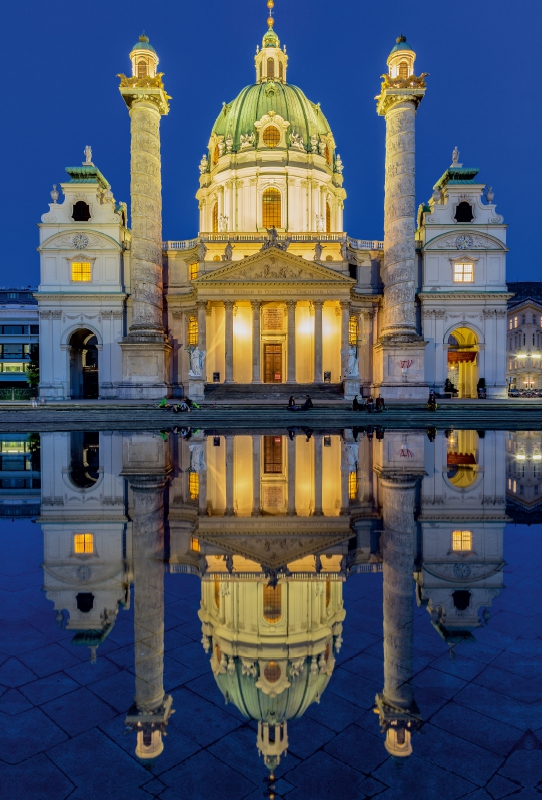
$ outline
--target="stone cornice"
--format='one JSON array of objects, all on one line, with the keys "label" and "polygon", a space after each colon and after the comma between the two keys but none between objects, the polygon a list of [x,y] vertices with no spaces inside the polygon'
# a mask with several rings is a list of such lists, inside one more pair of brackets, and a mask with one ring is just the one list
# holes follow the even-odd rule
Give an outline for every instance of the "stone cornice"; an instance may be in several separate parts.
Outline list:
[{"label": "stone cornice", "polygon": [[95,294],[91,293],[85,294],[85,293],[55,292],[35,292],[36,298],[40,301],[51,299],[58,299],[62,300],[65,299],[70,301],[75,300],[100,300],[114,300],[125,299],[129,296],[124,292],[114,293],[105,293]]},{"label": "stone cornice", "polygon": [[426,300],[456,299],[469,300],[478,300],[486,298],[492,302],[496,300],[502,300],[507,302],[509,298],[513,297],[514,293],[496,292],[480,290],[479,292],[449,291],[435,293],[431,292],[419,292],[418,296],[422,302]]}]

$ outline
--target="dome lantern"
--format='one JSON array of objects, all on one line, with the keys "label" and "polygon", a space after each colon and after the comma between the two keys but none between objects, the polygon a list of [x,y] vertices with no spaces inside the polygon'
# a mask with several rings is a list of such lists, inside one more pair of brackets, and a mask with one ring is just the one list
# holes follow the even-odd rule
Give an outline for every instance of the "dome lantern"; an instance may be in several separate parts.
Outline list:
[{"label": "dome lantern", "polygon": [[139,41],[135,44],[130,53],[130,57],[132,64],[132,76],[141,79],[146,77],[155,78],[156,72],[159,61],[158,57],[154,48],[150,44],[149,39],[144,33],[139,37]]},{"label": "dome lantern", "polygon": [[286,48],[281,50],[280,45],[280,41],[274,29],[274,19],[273,14],[274,0],[267,0],[267,6],[269,10],[269,16],[267,20],[268,28],[262,40],[262,46],[261,51],[258,47],[255,58],[256,78],[256,83],[261,83],[267,81],[277,81],[282,83],[286,83],[286,74],[288,58],[286,54]]},{"label": "dome lantern", "polygon": [[407,79],[414,74],[414,65],[416,54],[406,40],[405,36],[401,34],[396,40],[396,43],[392,49],[388,57],[387,62],[390,78],[400,78]]}]

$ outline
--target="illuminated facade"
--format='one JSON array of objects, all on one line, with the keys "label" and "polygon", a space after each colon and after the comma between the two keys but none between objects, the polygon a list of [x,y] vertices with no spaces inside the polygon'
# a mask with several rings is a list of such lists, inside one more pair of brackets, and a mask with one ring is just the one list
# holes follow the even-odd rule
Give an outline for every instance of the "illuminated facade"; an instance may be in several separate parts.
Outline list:
[{"label": "illuminated facade", "polygon": [[492,202],[492,192],[475,183],[476,169],[463,169],[456,159],[436,185],[430,202],[415,213],[415,117],[426,90],[425,75],[414,74],[415,52],[401,36],[389,56],[376,110],[386,120],[385,242],[351,237],[344,230],[343,164],[331,129],[322,109],[287,80],[288,57],[275,31],[271,0],[268,27],[255,57],[255,80],[220,111],[199,166],[199,234],[190,240],[162,242],[160,119],[170,111],[156,52],[144,35],[131,51],[132,76],[121,76],[120,90],[131,117],[131,229],[127,228],[126,207],[115,202],[108,182],[92,163],[89,148],[82,168],[68,168],[71,181],[61,185],[66,199],[58,204],[58,190],[40,226],[41,280],[39,297],[42,350],[41,394],[48,398],[85,397],[135,398],[177,396],[228,398],[234,384],[240,397],[266,383],[277,397],[307,386],[345,395],[380,393],[389,398],[426,398],[430,386],[442,391],[447,378],[459,369],[458,395],[475,396],[479,378],[484,378],[489,396],[503,396],[506,387],[504,353],[506,318],[505,227]]},{"label": "illuminated facade", "polygon": [[510,284],[509,288],[514,294],[509,303],[507,327],[507,379],[510,389],[525,390],[542,389],[542,299],[540,295],[540,285],[535,283],[520,282]]}]

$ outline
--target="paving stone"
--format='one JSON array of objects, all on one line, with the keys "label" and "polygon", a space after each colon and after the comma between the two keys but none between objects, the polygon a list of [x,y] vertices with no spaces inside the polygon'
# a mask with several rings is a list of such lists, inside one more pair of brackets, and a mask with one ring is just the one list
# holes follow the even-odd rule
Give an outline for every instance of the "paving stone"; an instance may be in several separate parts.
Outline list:
[{"label": "paving stone", "polygon": [[373,707],[375,702],[375,695],[382,689],[381,684],[378,684],[352,672],[349,672],[342,668],[336,668],[326,690],[326,694],[331,692],[356,705],[366,709]]},{"label": "paving stone", "polygon": [[157,797],[166,788],[164,783],[157,778],[155,778],[148,783],[143,785],[141,788],[153,797]]},{"label": "paving stone", "polygon": [[542,676],[533,676],[528,680],[517,680],[511,679],[509,672],[500,669],[494,665],[490,665],[474,678],[474,682],[494,691],[527,703],[532,703],[538,700],[542,697]]},{"label": "paving stone", "polygon": [[420,800],[456,800],[476,788],[473,783],[414,755],[406,758],[400,766],[391,758],[375,771],[374,777],[391,787],[379,796],[379,800],[403,800],[413,798]]},{"label": "paving stone", "polygon": [[16,658],[8,658],[0,668],[0,683],[5,686],[11,688],[19,687],[36,679],[36,675]]},{"label": "paving stone", "polygon": [[81,685],[88,685],[104,678],[111,676],[119,671],[119,666],[107,658],[102,656],[97,658],[97,662],[93,663],[89,660],[82,662],[77,662],[74,666],[64,670],[67,674]]},{"label": "paving stone", "polygon": [[540,720],[540,708],[534,704],[530,706],[501,694],[496,693],[478,684],[470,683],[453,698],[458,703],[474,710],[524,731],[535,726],[536,722]]},{"label": "paving stone", "polygon": [[[226,764],[240,772],[258,786],[267,773],[262,759],[258,754],[256,746],[257,732],[247,724],[231,732],[209,747],[209,752]],[[289,751],[287,756],[281,757],[281,762],[275,773],[277,777],[284,772],[291,769],[299,763],[299,759]],[[296,738],[297,722],[289,726],[288,731],[290,743]]]},{"label": "paving stone", "polygon": [[208,752],[202,751],[183,763],[162,774],[160,779],[166,784],[167,788],[160,797],[160,800],[177,800],[181,797],[193,800],[208,800],[212,797],[224,796],[233,799],[240,800],[255,791],[255,784]]},{"label": "paving stone", "polygon": [[240,722],[232,716],[196,694],[183,687],[175,693],[176,705],[180,712],[171,717],[170,724],[177,728],[204,747],[219,739],[239,726]]},{"label": "paving stone", "polygon": [[385,791],[388,787],[384,784],[372,777],[368,777],[363,779],[358,785],[357,787],[366,797],[371,798]]},{"label": "paving stone", "polygon": [[443,697],[449,699],[467,685],[465,681],[453,675],[443,672],[432,667],[428,667],[419,673],[411,680],[414,687],[420,687],[421,689],[428,690],[435,694]]},{"label": "paving stone", "polygon": [[168,652],[169,657],[183,664],[195,672],[201,674],[207,674],[210,669],[209,661],[210,657],[205,652],[200,642],[192,642],[188,644],[183,645]]},{"label": "paving stone", "polygon": [[297,756],[301,759],[306,759],[328,742],[336,736],[330,728],[325,727],[309,717],[304,717],[292,723],[288,722],[289,749],[291,753]]},{"label": "paving stone", "polygon": [[0,700],[0,712],[2,712],[13,716],[34,707],[18,689],[10,689],[1,695]]},{"label": "paving stone", "polygon": [[53,746],[66,739],[66,734],[39,709],[34,708],[14,716],[8,716],[0,713],[0,759],[11,764],[17,764]]},{"label": "paving stone", "polygon": [[311,704],[304,714],[337,732],[342,730],[358,720],[365,712],[361,709],[354,706],[348,701],[326,690],[319,704],[315,703]]},{"label": "paving stone", "polygon": [[501,775],[495,775],[487,785],[487,790],[494,800],[499,800],[504,797],[507,796],[521,788],[518,784],[511,781]]},{"label": "paving stone", "polygon": [[354,673],[358,674],[378,685],[383,685],[383,672],[384,668],[383,659],[379,659],[366,653],[362,653],[357,656],[346,663],[343,668]]},{"label": "paving stone", "polygon": [[338,794],[349,800],[360,799],[366,796],[359,786],[361,776],[359,772],[355,770],[324,752],[318,752],[286,774],[286,779],[296,787],[288,795],[289,800],[301,800],[318,798],[318,800],[337,800]]},{"label": "paving stone", "polygon": [[119,671],[114,674],[90,684],[88,688],[91,692],[114,708],[119,713],[128,711],[133,702],[135,691],[135,678],[134,674],[128,671]]},{"label": "paving stone", "polygon": [[73,783],[42,753],[19,764],[6,765],[1,768],[2,796],[3,800],[63,800],[70,795],[74,787]]},{"label": "paving stone", "polygon": [[484,669],[483,664],[478,661],[466,657],[462,652],[456,654],[453,661],[448,654],[444,654],[433,661],[431,667],[442,671],[466,681],[470,681]]},{"label": "paving stone", "polygon": [[542,781],[542,750],[538,749],[523,749],[514,751],[503,766],[499,770],[500,774],[528,788],[534,787]]},{"label": "paving stone", "polygon": [[413,738],[412,742],[416,755],[456,774],[467,777],[474,783],[483,786],[497,770],[502,762],[501,757],[477,745],[460,738],[429,723],[423,726],[420,735]]},{"label": "paving stone", "polygon": [[69,693],[47,703],[42,706],[43,711],[58,725],[71,736],[75,736],[100,724],[115,716],[115,711],[86,688],[81,688]]},{"label": "paving stone", "polygon": [[72,654],[63,647],[56,643],[54,643],[20,655],[20,660],[39,677],[44,677],[59,671],[68,669],[78,664],[79,660]]},{"label": "paving stone", "polygon": [[509,725],[500,722],[476,711],[464,707],[455,702],[450,702],[434,715],[431,720],[432,724],[442,728],[472,743],[481,744],[487,749],[503,757],[507,755],[522,736],[522,731]]},{"label": "paving stone", "polygon": [[[170,692],[180,686],[192,681],[198,677],[199,673],[180,662],[172,658],[168,655],[164,657],[164,686],[166,691]],[[219,691],[215,681],[215,689]],[[210,673],[210,677],[214,680],[212,673]],[[210,667],[207,674],[209,675]]]},{"label": "paving stone", "polygon": [[354,724],[335,736],[323,749],[340,761],[367,775],[371,773],[389,757],[384,745],[384,737],[371,734]]},{"label": "paving stone", "polygon": [[24,695],[35,705],[40,705],[54,699],[79,687],[75,681],[62,672],[59,672],[25,685],[21,690]]}]

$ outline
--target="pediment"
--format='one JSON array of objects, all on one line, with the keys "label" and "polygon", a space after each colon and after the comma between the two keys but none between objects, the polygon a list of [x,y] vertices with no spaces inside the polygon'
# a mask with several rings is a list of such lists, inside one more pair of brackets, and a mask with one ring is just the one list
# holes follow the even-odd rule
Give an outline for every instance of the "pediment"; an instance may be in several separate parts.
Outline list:
[{"label": "pediment", "polygon": [[276,248],[270,248],[254,255],[219,268],[195,280],[195,285],[204,285],[222,283],[302,283],[337,284],[350,287],[355,281],[318,262],[312,262]]},{"label": "pediment", "polygon": [[121,245],[108,235],[91,230],[79,229],[73,229],[69,231],[64,230],[53,235],[43,242],[38,249],[41,251],[46,250],[71,250],[86,251],[96,249],[110,249],[121,250]]},{"label": "pediment", "polygon": [[506,251],[506,248],[501,241],[492,236],[480,233],[481,232],[465,229],[458,229],[437,236],[425,245],[424,250],[456,250],[467,252],[470,250],[491,250]]}]

